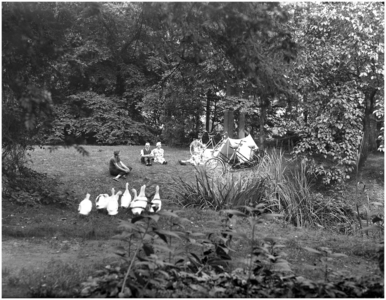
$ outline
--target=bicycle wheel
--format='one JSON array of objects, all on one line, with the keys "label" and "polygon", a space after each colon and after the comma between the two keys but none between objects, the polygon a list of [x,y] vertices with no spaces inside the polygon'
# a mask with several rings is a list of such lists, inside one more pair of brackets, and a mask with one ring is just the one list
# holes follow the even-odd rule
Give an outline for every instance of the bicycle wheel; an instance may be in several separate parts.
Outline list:
[{"label": "bicycle wheel", "polygon": [[255,166],[259,164],[260,164],[261,160],[261,156],[259,155],[254,154],[252,159],[252,163],[254,167]]},{"label": "bicycle wheel", "polygon": [[217,158],[212,158],[208,160],[205,163],[206,174],[210,177],[212,178],[216,176],[220,176],[224,174],[225,172],[225,166],[222,160]]}]

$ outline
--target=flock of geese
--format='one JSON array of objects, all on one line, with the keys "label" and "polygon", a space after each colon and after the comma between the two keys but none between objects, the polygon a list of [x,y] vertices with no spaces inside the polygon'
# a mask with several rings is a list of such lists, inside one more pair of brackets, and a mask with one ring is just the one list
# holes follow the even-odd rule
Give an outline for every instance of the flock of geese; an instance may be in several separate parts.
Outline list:
[{"label": "flock of geese", "polygon": [[[105,194],[101,194],[96,197],[95,202],[96,209],[99,211],[103,211],[106,210],[109,215],[113,216],[118,214],[119,204],[119,197],[120,199],[120,207],[126,209],[130,209],[134,215],[139,215],[146,210],[153,213],[157,212],[161,210],[161,201],[159,193],[159,187],[157,184],[155,194],[151,200],[147,198],[145,193],[146,185],[141,186],[140,192],[137,196],[137,192],[134,188],[132,190],[134,197],[130,194],[129,188],[128,190],[129,183],[126,183],[126,188],[124,192],[120,191],[115,194],[115,190],[116,189],[112,188],[112,195]],[[80,202],[78,209],[79,214],[85,216],[89,215],[92,210],[93,204],[90,199],[90,195],[91,194],[87,193],[85,199]]]}]

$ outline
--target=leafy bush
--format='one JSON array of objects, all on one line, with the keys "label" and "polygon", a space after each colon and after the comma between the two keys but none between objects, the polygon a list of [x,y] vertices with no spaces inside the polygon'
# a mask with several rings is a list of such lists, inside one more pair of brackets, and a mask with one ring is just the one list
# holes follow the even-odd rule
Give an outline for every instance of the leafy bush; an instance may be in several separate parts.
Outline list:
[{"label": "leafy bush", "polygon": [[326,159],[330,159],[332,164],[317,164],[313,170],[314,174],[320,176],[325,184],[344,181],[347,175],[353,172],[355,168],[357,157],[357,150],[360,146],[363,129],[362,119],[363,117],[362,101],[364,95],[356,90],[356,86],[354,82],[349,82],[343,87],[334,87],[331,92],[321,91],[313,103],[314,107],[314,111],[319,113],[313,118],[309,118],[311,121],[300,130],[302,133],[302,139],[296,147],[293,152],[296,157],[305,157],[312,158],[312,156],[320,154]]},{"label": "leafy bush", "polygon": [[[155,141],[156,137],[156,132],[146,125],[142,123],[132,120],[129,116],[128,111],[125,107],[125,102],[117,97],[107,97],[91,92],[83,92],[75,95],[71,95],[66,103],[55,107],[56,119],[53,125],[54,129],[46,139],[46,143],[51,144],[57,144],[65,142],[71,144],[75,143],[79,144],[88,142],[103,145],[134,144],[143,144],[147,141]],[[65,133],[65,127],[67,132]]]},{"label": "leafy bush", "polygon": [[[233,229],[223,230],[217,240],[228,239],[230,237],[243,239],[249,241],[250,247],[250,255],[246,258],[243,266],[233,270],[225,262],[232,258],[224,252],[211,253],[205,250],[202,255],[192,252],[193,247],[206,244],[216,245],[212,235],[205,239],[202,233],[192,233],[183,229],[183,220],[170,211],[162,211],[155,214],[145,214],[127,221],[121,221],[119,227],[123,232],[114,238],[128,242],[129,248],[119,246],[116,253],[123,258],[125,262],[119,266],[113,267],[109,265],[81,284],[81,289],[74,295],[84,297],[150,297],[154,298],[183,297],[206,297],[227,298],[260,297],[311,298],[320,297],[324,298],[349,297],[384,297],[383,282],[380,278],[336,278],[329,282],[314,282],[293,274],[285,258],[285,254],[281,249],[285,246],[277,244],[273,238],[266,238],[262,240],[256,240],[254,235],[264,216],[270,216],[262,214],[259,218],[247,217],[252,229],[252,237]],[[177,228],[168,230],[160,229],[160,217],[170,218],[168,223]],[[248,217],[244,213],[236,210],[223,210],[227,220],[231,219],[233,215]],[[187,245],[184,250],[178,250],[173,243],[173,239],[184,239]],[[248,206],[247,210],[253,213],[257,210]],[[224,246],[220,249],[228,250]]]},{"label": "leafy bush", "polygon": [[28,156],[27,151],[32,149],[32,147],[25,145],[25,146],[18,144],[14,144],[9,147],[3,148],[2,157],[2,171],[5,176],[10,177],[14,177],[20,175],[23,171],[28,161]]},{"label": "leafy bush", "polygon": [[2,195],[3,199],[9,200],[21,205],[51,204],[72,205],[75,197],[75,192],[67,190],[56,180],[47,176],[47,174],[42,174],[27,168],[23,168],[21,174],[11,178],[3,176],[3,186]]},{"label": "leafy bush", "polygon": [[[233,280],[229,274],[230,270],[228,262],[231,258],[229,250],[232,238],[241,238],[250,242],[251,256],[244,262],[248,269],[246,280],[240,280],[239,284],[248,287],[244,282],[250,281],[266,272],[291,272],[288,263],[284,259],[280,250],[281,245],[276,245],[273,239],[267,239],[258,245],[255,240],[254,233],[263,216],[259,219],[250,219],[252,230],[252,238],[233,229],[229,223],[233,215],[246,217],[245,213],[235,210],[225,210],[221,212],[224,216],[220,222],[220,231],[213,230],[206,236],[202,233],[194,233],[184,230],[183,222],[186,220],[169,211],[161,211],[155,214],[147,213],[132,218],[131,222],[121,220],[119,227],[123,232],[114,238],[128,242],[128,248],[118,247],[116,253],[122,257],[126,263],[119,267],[113,268],[108,266],[95,277],[82,284],[81,296],[118,297],[179,297],[203,295],[207,296],[208,293],[213,296],[219,291],[216,286],[216,281]],[[179,251],[173,241],[177,239],[186,241],[186,248]],[[159,224],[160,217],[168,218],[167,224],[169,230],[162,229]],[[201,255],[193,250],[202,248]],[[203,286],[201,282],[209,280],[207,286]],[[251,212],[256,212],[254,208],[246,207]]]},{"label": "leafy bush", "polygon": [[3,174],[11,176],[17,175],[24,168],[25,164],[28,160],[26,156],[27,151],[32,149],[32,146],[40,142],[36,139],[36,135],[41,132],[44,128],[49,127],[49,122],[52,115],[52,102],[50,93],[36,88],[32,86],[27,86],[24,90],[19,100],[9,89],[3,89],[2,110],[2,168]]}]

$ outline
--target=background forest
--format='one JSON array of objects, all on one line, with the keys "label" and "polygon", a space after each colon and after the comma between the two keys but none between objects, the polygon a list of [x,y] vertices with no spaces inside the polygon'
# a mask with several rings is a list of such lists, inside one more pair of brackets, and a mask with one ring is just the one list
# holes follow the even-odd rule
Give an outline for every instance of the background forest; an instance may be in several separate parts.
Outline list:
[{"label": "background forest", "polygon": [[171,146],[188,144],[192,137],[203,131],[221,131],[224,110],[231,108],[235,111],[236,122],[239,111],[246,112],[246,127],[262,150],[273,141],[295,144],[293,155],[321,155],[333,162],[331,167],[314,163],[314,173],[322,176],[326,183],[343,180],[354,168],[361,142],[363,159],[372,151],[383,150],[384,67],[384,4],[380,2],[354,3],[223,3],[133,3],[125,2],[73,3],[58,2],[54,3],[3,3],[2,56],[3,71],[2,92],[3,172],[11,171],[10,161],[22,163],[26,148],[38,144],[97,144],[101,145],[142,144],[148,140],[154,142],[159,139]]}]

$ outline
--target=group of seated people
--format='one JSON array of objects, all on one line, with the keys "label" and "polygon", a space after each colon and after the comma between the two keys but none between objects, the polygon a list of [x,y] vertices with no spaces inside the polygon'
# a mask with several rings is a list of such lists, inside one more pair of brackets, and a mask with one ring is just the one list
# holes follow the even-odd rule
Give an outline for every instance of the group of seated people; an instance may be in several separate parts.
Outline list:
[{"label": "group of seated people", "polygon": [[164,157],[164,150],[161,148],[162,146],[160,142],[158,142],[155,149],[151,150],[150,149],[150,143],[145,143],[145,148],[141,150],[141,163],[148,165],[146,166],[150,166],[152,165],[152,161],[154,161],[154,163],[167,164],[167,162]]},{"label": "group of seated people", "polygon": [[[164,157],[164,151],[160,142],[158,142],[155,149],[150,150],[150,143],[145,143],[145,148],[141,150],[141,156],[140,161],[147,166],[151,166],[153,161],[155,162],[153,163],[168,164]],[[131,172],[132,168],[127,166],[121,161],[120,156],[120,151],[114,151],[114,157],[111,158],[109,164],[109,170],[111,175],[116,177],[112,178],[116,181],[118,181],[120,177],[125,178]]]},{"label": "group of seated people", "polygon": [[[156,142],[156,147],[152,151],[150,148],[150,143],[145,143],[145,148],[141,150],[140,155],[141,155],[140,159],[141,163],[147,166],[152,166],[152,162],[162,164],[168,164],[164,157],[164,149],[161,148],[162,146],[160,142]],[[131,172],[132,168],[127,166],[121,161],[120,156],[120,151],[114,151],[114,157],[111,158],[109,164],[109,170],[111,175],[116,177],[112,178],[116,181],[118,181],[120,177],[125,178]],[[191,158],[187,160],[181,160],[178,162],[182,165],[189,163],[193,165],[199,165],[202,161],[202,154],[205,147],[199,139],[195,139],[190,145],[191,154]]]}]

